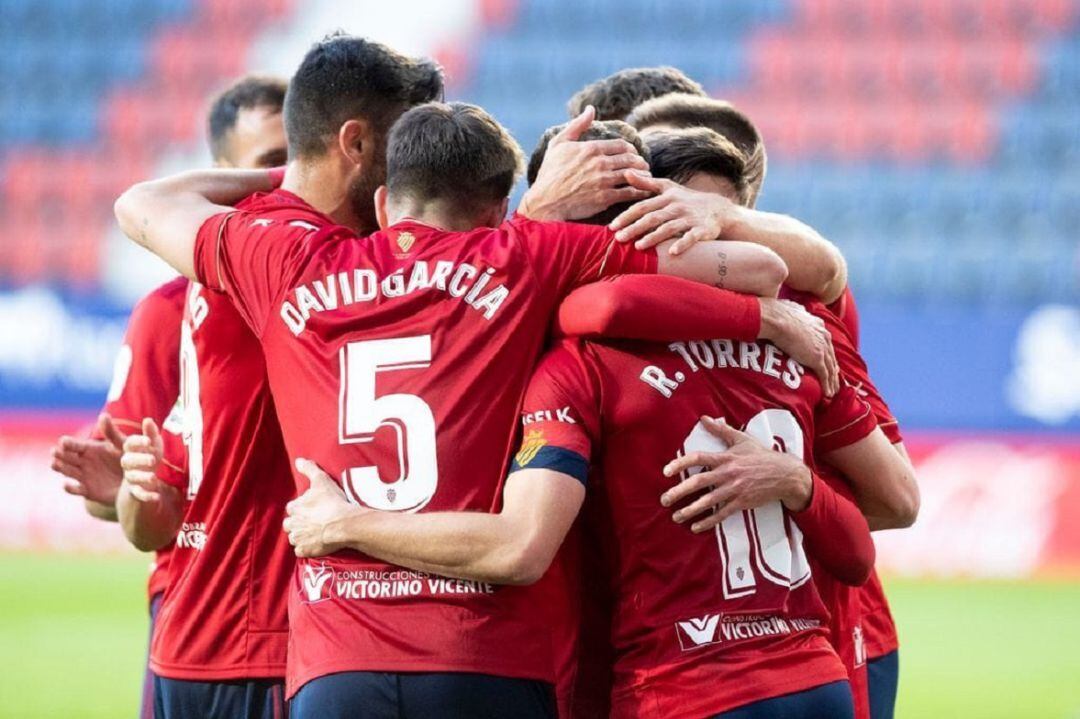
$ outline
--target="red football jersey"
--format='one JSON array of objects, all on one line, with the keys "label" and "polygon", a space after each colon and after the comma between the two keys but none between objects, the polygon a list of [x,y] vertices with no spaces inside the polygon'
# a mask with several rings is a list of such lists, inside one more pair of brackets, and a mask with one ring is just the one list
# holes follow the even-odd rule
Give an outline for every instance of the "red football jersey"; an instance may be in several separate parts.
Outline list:
[{"label": "red football jersey", "polygon": [[[162,425],[176,403],[179,393],[179,365],[181,320],[188,279],[179,277],[160,286],[141,299],[132,310],[122,346],[115,361],[113,377],[103,411],[111,416],[119,429],[126,434],[141,433],[142,420],[147,416]],[[171,546],[155,552],[148,583],[148,593],[151,598],[165,590],[168,584]],[[91,435],[99,441],[103,437],[95,430]]]},{"label": "red football jersey", "polygon": [[285,599],[292,573],[294,555],[281,528],[285,505],[293,495],[294,486],[269,388],[260,345],[227,298],[192,282],[187,293],[181,336],[182,431],[186,450],[186,492],[189,502],[173,553],[173,580],[165,594],[151,648],[151,667],[157,675],[177,679],[207,681],[285,676],[288,630]]},{"label": "red football jersey", "polygon": [[[875,569],[870,578],[858,593],[860,601],[861,631],[868,659],[875,659],[898,649],[897,631],[881,581]],[[836,315],[847,330],[857,352],[860,338],[858,310],[850,287],[846,287],[841,297],[829,307]],[[882,429],[893,444],[903,441],[896,419],[883,401],[877,406],[872,396],[867,396],[868,400],[874,408]]]},{"label": "red football jersey", "polygon": [[[817,559],[814,553],[810,551],[809,555],[816,587],[830,614],[830,641],[847,670],[853,696],[856,719],[870,719],[865,646],[861,621],[861,587],[852,586],[838,580]],[[845,481],[827,467],[819,465],[821,477],[836,491],[846,497],[853,498],[850,488]]]},{"label": "red football jersey", "polygon": [[[326,226],[327,219],[290,192],[278,191],[249,198],[234,211],[206,221],[198,236],[195,261],[196,273],[208,285],[225,291],[260,337],[289,455],[313,459],[340,481],[351,500],[377,509],[395,511],[454,510],[493,511],[498,508],[518,410],[530,372],[541,352],[547,328],[560,298],[576,286],[610,273],[655,272],[656,256],[615,242],[606,228],[513,219],[496,228],[453,233],[408,220],[362,240],[341,226]],[[290,600],[289,694],[313,678],[340,671],[457,671],[553,680],[551,641],[537,611],[545,586],[507,587],[427,576],[349,551],[323,559],[299,562]]]},{"label": "red football jersey", "polygon": [[514,467],[544,466],[554,447],[580,455],[598,469],[590,475],[590,500],[601,502],[599,547],[606,559],[616,593],[611,631],[615,654],[612,714],[629,717],[702,717],[753,702],[846,678],[846,671],[827,641],[827,614],[814,588],[797,521],[777,502],[728,518],[716,532],[698,535],[671,521],[671,509],[662,507],[658,498],[672,482],[662,475],[662,466],[684,452],[723,450],[723,445],[698,422],[702,415],[722,417],[760,439],[809,463],[814,446],[826,452],[866,437],[875,427],[871,411],[849,387],[825,403],[817,378],[769,343],[714,340],[664,344],[622,341],[600,344],[563,341],[542,360],[529,386],[523,414],[524,434]]},{"label": "red football jersey", "polygon": [[860,325],[858,312],[850,285],[846,285],[840,297],[826,307],[841,321],[857,348],[860,340]]}]

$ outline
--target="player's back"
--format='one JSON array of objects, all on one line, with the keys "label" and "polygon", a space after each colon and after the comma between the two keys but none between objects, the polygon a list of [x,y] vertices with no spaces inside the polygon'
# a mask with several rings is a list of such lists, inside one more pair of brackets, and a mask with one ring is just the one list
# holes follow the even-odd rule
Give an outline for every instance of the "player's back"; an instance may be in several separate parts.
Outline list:
[{"label": "player's back", "polygon": [[716,531],[697,535],[671,520],[671,509],[662,507],[658,498],[673,482],[662,475],[663,466],[682,453],[723,451],[723,445],[700,424],[700,416],[720,417],[766,444],[810,463],[814,438],[841,424],[842,407],[824,404],[818,379],[771,344],[719,340],[661,345],[636,342],[586,343],[579,354],[599,389],[601,426],[590,500],[601,502],[601,533],[617,593],[612,637],[616,652],[614,714],[641,715],[642,707],[657,707],[657,717],[718,713],[728,708],[845,678],[845,671],[828,644],[824,625],[827,615],[813,585],[799,530],[779,501],[728,517]]},{"label": "player's back", "polygon": [[208,681],[284,677],[287,642],[287,618],[282,599],[292,572],[293,554],[281,530],[285,504],[292,495],[293,484],[258,342],[226,297],[211,292],[198,283],[190,283],[185,304],[180,345],[182,428],[186,453],[182,468],[168,467],[161,472],[185,493],[188,503],[174,549],[172,581],[166,593],[152,649],[152,667],[158,675],[172,679]]},{"label": "player's back", "polygon": [[[254,242],[233,251],[226,227],[221,252],[207,244],[199,252],[223,268],[223,285],[239,300],[260,337],[289,455],[313,459],[340,482],[353,502],[389,511],[497,510],[520,402],[556,304],[570,288],[605,272],[654,271],[656,256],[614,244],[605,229],[517,220],[468,232],[448,232],[411,220],[360,240],[343,228],[321,225],[314,214],[305,220],[287,219],[297,229],[273,263],[274,279],[262,285],[239,276],[241,261],[229,253],[264,246]],[[535,610],[544,582],[532,587],[503,587],[431,576],[346,551],[322,560],[301,561],[296,589],[291,595],[290,693],[312,678],[339,671],[460,671],[552,681],[551,643]],[[291,216],[264,209],[258,221],[270,228]],[[249,229],[249,215],[232,222],[240,233]],[[215,228],[201,242],[213,241]]]}]

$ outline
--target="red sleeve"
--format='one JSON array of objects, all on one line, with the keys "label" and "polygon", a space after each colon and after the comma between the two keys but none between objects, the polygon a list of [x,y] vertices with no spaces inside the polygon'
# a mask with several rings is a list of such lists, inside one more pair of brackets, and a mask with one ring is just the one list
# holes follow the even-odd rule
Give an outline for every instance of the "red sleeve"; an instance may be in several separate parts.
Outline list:
[{"label": "red sleeve", "polygon": [[528,255],[537,278],[543,285],[555,288],[560,297],[580,286],[608,276],[623,274],[655,274],[657,270],[657,258],[654,250],[640,251],[634,248],[632,243],[618,243],[608,227],[556,222],[538,222],[516,215],[508,223],[520,233],[522,245]]},{"label": "red sleeve", "polygon": [[306,255],[305,248],[317,235],[338,226],[321,226],[305,221],[285,218],[279,209],[263,212],[238,209],[211,217],[201,226],[196,239],[194,264],[197,280],[206,287],[226,293],[254,333],[260,336],[280,297],[289,287]]},{"label": "red sleeve", "polygon": [[754,297],[711,287],[677,277],[660,275],[619,275],[580,287],[564,298],[557,313],[555,331],[560,334],[588,337],[598,336],[657,341],[685,340],[705,340],[717,338],[752,341],[758,338],[761,323],[760,302]]},{"label": "red sleeve", "polygon": [[849,286],[845,286],[844,290],[840,297],[827,308],[837,317],[848,333],[856,350],[859,346],[860,334],[860,326],[857,308]]},{"label": "red sleeve", "polygon": [[843,380],[853,388],[858,396],[868,404],[878,424],[891,443],[902,442],[902,437],[898,422],[883,397],[870,378],[868,368],[845,324],[834,315],[819,304],[809,307],[812,313],[822,318],[826,323],[832,337],[835,352]]},{"label": "red sleeve", "polygon": [[875,562],[875,549],[866,520],[849,496],[849,492],[838,479],[813,473],[813,492],[810,505],[802,511],[791,515],[796,524],[803,533],[805,546],[810,554],[818,561],[839,581],[854,586],[862,585],[869,576]]},{"label": "red sleeve", "polygon": [[823,401],[818,405],[815,420],[814,454],[818,456],[853,444],[870,435],[877,426],[876,419],[869,405],[858,395],[853,387],[845,384],[833,398]]},{"label": "red sleeve", "polygon": [[521,446],[514,458],[511,470],[542,468],[563,472],[586,483],[589,463],[600,425],[599,394],[594,376],[587,368],[579,346],[569,340],[556,346],[543,357],[535,370],[528,386],[521,416],[523,427]]},{"label": "red sleeve", "polygon": [[[136,304],[129,320],[123,343],[115,361],[113,377],[103,411],[111,416],[121,431],[127,434],[140,430],[143,418],[151,417],[161,426],[171,410],[179,394],[179,353],[181,320],[188,281],[181,279],[169,282],[153,291]],[[101,440],[95,430],[94,437]]]}]

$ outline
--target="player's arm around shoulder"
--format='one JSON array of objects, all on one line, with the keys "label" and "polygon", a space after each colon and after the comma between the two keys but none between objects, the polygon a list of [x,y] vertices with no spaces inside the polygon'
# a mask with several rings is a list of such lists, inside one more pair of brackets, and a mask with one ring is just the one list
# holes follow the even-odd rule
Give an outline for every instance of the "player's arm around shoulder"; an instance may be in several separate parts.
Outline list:
[{"label": "player's arm around shoulder", "polygon": [[196,237],[203,224],[212,217],[232,209],[230,205],[255,192],[273,190],[279,175],[267,170],[229,170],[217,169],[185,172],[165,178],[138,183],[124,192],[114,203],[114,212],[122,231],[132,240],[159,256],[180,273],[191,279],[196,279],[194,261]]},{"label": "player's arm around shoulder", "polygon": [[313,462],[298,459],[296,468],[311,480],[310,489],[288,505],[284,528],[299,557],[323,556],[347,548],[408,568],[463,579],[513,585],[531,584],[539,580],[547,570],[579,510],[584,497],[584,486],[579,479],[550,469],[524,469],[511,473],[504,489],[502,510],[498,513],[470,512],[439,512],[408,514],[376,511],[350,504],[339,486]]}]

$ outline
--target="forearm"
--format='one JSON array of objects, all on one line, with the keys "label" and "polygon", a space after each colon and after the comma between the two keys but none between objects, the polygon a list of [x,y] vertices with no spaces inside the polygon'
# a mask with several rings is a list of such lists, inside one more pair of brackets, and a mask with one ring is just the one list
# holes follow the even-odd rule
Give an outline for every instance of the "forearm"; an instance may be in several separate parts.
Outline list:
[{"label": "forearm", "polygon": [[711,288],[672,276],[623,275],[587,285],[572,292],[561,303],[556,320],[556,331],[567,336],[602,337],[661,341],[725,338],[749,341],[757,339],[762,328],[761,300],[748,295]]},{"label": "forearm", "polygon": [[875,549],[867,522],[853,502],[843,496],[824,479],[815,474],[813,482],[813,496],[809,506],[804,511],[792,514],[793,519],[804,535],[804,543],[809,553],[826,567],[831,574],[846,584],[857,586],[865,582],[874,564]]},{"label": "forearm", "polygon": [[126,483],[121,488],[117,498],[116,511],[121,528],[129,542],[140,551],[150,551],[159,549],[172,542],[180,528],[183,515],[183,504],[176,490],[162,492],[158,501],[144,502],[134,499]]},{"label": "forearm", "polygon": [[265,170],[203,170],[187,172],[161,179],[135,184],[119,197],[114,206],[114,212],[121,229],[129,238],[159,256],[184,275],[194,279],[193,250],[196,236],[203,223],[211,217],[231,209],[231,205],[255,192],[272,190],[274,186],[273,174]]},{"label": "forearm", "polygon": [[115,504],[111,505],[97,502],[88,499],[84,501],[85,509],[90,516],[103,521],[118,522],[118,517]]},{"label": "forearm", "polygon": [[786,284],[794,289],[811,293],[827,304],[836,300],[842,293],[847,281],[846,262],[838,249],[812,228],[796,219],[785,215],[738,207],[735,211],[733,220],[724,226],[723,235],[725,239],[742,241],[764,246],[776,252],[785,262],[789,270]]},{"label": "forearm", "polygon": [[672,256],[668,250],[669,243],[660,244],[657,249],[658,273],[678,277],[718,288],[755,295],[761,297],[775,297],[788,275],[788,269],[781,257],[768,248],[750,243],[726,241],[706,241],[697,243],[677,256]]},{"label": "forearm", "polygon": [[410,514],[367,511],[353,513],[325,530],[327,544],[353,549],[393,564],[444,576],[503,584],[517,584],[535,581],[530,572],[522,571],[519,537],[502,515],[477,512],[449,512]]}]

